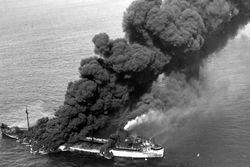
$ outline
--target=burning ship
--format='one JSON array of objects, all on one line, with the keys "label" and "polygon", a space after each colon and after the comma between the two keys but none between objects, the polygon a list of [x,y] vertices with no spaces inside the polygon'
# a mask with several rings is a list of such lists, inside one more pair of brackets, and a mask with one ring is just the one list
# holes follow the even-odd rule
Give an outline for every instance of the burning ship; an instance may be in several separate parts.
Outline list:
[{"label": "burning ship", "polygon": [[[66,143],[60,146],[55,150],[49,152],[62,152],[66,151],[73,152],[79,152],[95,154],[102,156],[108,159],[111,159],[115,157],[126,158],[142,158],[146,159],[151,158],[160,158],[164,157],[164,148],[158,144],[156,144],[150,140],[139,137],[140,136],[130,135],[127,131],[120,129],[115,134],[111,135],[109,139],[105,139],[92,137],[86,137],[81,141],[77,143]],[[26,109],[28,129],[21,128],[17,127],[9,127],[8,125],[4,124],[1,125],[1,129],[2,135],[9,138],[14,139],[26,145],[30,146],[31,152],[34,153],[39,153],[43,154],[48,153],[43,150],[34,151],[32,145],[36,141],[33,141],[27,138],[23,138],[23,134],[29,131],[29,127],[28,114]]]},{"label": "burning ship", "polygon": [[[150,140],[144,139],[140,137],[136,136],[127,136],[127,137],[118,139],[114,137],[110,137],[110,139],[105,139],[90,137],[86,137],[84,141],[84,142],[71,145],[63,145],[59,147],[59,150],[64,151],[81,152],[92,153],[97,154],[104,157],[108,159],[110,159],[114,157],[127,158],[142,158],[146,159],[151,158],[162,158],[164,155],[164,148],[159,145],[154,143]],[[125,133],[127,132],[121,131],[117,132],[120,133]]]},{"label": "burning ship", "polygon": [[[111,159],[115,157],[126,158],[142,158],[146,159],[151,158],[160,158],[164,157],[164,148],[158,144],[156,144],[150,140],[142,138],[138,136],[134,136],[128,135],[128,131],[119,130],[116,134],[112,136],[108,139],[97,138],[93,137],[86,137],[82,142],[61,145],[58,149],[52,152],[62,152],[66,151],[73,152],[79,152],[95,154],[102,156],[108,159]],[[29,129],[25,129],[17,127],[10,127],[5,124],[1,124],[1,131],[3,136],[19,141],[23,141],[20,137]],[[26,138],[24,142],[22,143],[30,146],[32,152],[32,146],[30,142]],[[35,152],[43,154],[46,153],[42,150],[40,150]]]}]

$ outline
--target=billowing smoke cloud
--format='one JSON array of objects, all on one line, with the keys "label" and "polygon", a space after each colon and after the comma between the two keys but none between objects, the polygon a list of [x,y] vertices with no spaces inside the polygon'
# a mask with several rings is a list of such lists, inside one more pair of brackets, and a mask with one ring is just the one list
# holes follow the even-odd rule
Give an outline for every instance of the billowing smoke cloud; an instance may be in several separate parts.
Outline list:
[{"label": "billowing smoke cloud", "polygon": [[42,136],[39,140],[37,148],[42,147],[46,149],[54,149],[63,143],[68,142],[75,142],[84,139],[86,135],[95,133],[104,128],[107,123],[112,121],[109,115],[114,115],[118,113],[128,105],[130,99],[140,94],[140,90],[142,90],[152,83],[163,70],[164,66],[169,62],[169,56],[163,54],[157,49],[150,49],[139,44],[128,44],[125,39],[110,40],[108,35],[104,33],[95,36],[93,39],[95,46],[95,52],[101,56],[99,57],[93,57],[82,60],[79,69],[81,79],[77,81],[69,83],[65,98],[64,105],[60,107],[55,114],[56,118],[42,122],[47,125],[41,126],[39,124],[40,131],[34,131],[35,137]]},{"label": "billowing smoke cloud", "polygon": [[125,14],[124,23],[124,29],[127,33],[127,35],[131,42],[141,43],[146,41],[144,44],[151,46],[156,46],[160,48],[164,51],[178,50],[183,53],[190,51],[200,50],[204,43],[206,36],[211,32],[218,31],[220,26],[229,21],[239,12],[235,5],[229,1],[223,0],[216,1],[204,0],[167,0],[163,2],[152,0],[139,0],[141,1],[136,1],[130,6]]},{"label": "billowing smoke cloud", "polygon": [[[209,47],[210,43],[220,44],[220,40],[213,41],[213,38],[218,34],[223,34],[222,43],[225,43],[232,32],[236,32],[240,25],[244,24],[248,17],[245,13],[249,13],[250,5],[249,1],[223,0],[166,0],[162,2],[161,0],[137,0],[129,6],[124,15],[123,27],[126,34],[126,38],[116,39],[110,39],[106,33],[100,33],[93,38],[93,42],[95,46],[95,52],[98,56],[85,59],[82,60],[79,67],[80,79],[69,83],[66,93],[64,103],[55,114],[56,118],[50,119],[42,118],[32,129],[28,135],[32,137],[35,147],[44,149],[50,151],[55,149],[63,143],[81,141],[85,136],[100,133],[111,127],[115,129],[126,124],[126,121],[148,112],[148,104],[153,110],[166,111],[171,108],[181,106],[186,103],[190,103],[190,99],[195,98],[200,95],[193,86],[189,86],[191,91],[183,92],[184,99],[180,101],[174,95],[179,93],[180,88],[175,86],[186,87],[187,77],[183,74],[171,74],[177,76],[178,79],[170,79],[175,77],[169,77],[171,85],[162,90],[151,86],[160,74],[164,73],[168,74],[175,70],[184,71],[190,68],[190,62],[201,62],[195,60],[205,56],[200,53],[210,53],[216,50],[218,47]],[[238,17],[245,15],[244,21],[235,21],[234,18]],[[232,30],[227,27],[233,27]],[[154,95],[160,96],[155,98]]]},{"label": "billowing smoke cloud", "polygon": [[199,74],[198,70],[203,58],[225,46],[229,38],[230,38],[236,35],[239,28],[248,22],[249,18],[249,12],[250,6],[248,1],[226,0],[213,1],[209,0],[167,0],[163,1],[159,0],[137,0],[131,4],[125,13],[124,18],[123,27],[127,37],[131,43],[139,43],[151,47],[158,47],[163,53],[167,53],[171,55],[171,62],[166,67],[166,71],[179,70],[183,70],[194,75],[198,75]]}]

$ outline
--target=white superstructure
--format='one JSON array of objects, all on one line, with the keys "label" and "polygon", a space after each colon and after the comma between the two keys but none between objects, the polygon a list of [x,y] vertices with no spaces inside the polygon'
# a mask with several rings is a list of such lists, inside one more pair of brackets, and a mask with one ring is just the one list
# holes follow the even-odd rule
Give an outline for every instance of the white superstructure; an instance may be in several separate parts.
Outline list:
[{"label": "white superstructure", "polygon": [[113,155],[115,157],[133,158],[159,158],[164,156],[164,148],[163,148],[159,150],[152,150],[152,149],[145,151],[129,151],[123,150],[111,149],[110,151]]}]

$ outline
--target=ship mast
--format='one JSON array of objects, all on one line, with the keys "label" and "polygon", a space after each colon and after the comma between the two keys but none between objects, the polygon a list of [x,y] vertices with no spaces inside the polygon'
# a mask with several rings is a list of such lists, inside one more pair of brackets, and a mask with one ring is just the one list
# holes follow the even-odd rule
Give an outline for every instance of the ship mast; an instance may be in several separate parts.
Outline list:
[{"label": "ship mast", "polygon": [[26,114],[27,121],[28,131],[30,129],[29,120],[28,112],[27,105],[26,106],[26,112],[25,110]]}]

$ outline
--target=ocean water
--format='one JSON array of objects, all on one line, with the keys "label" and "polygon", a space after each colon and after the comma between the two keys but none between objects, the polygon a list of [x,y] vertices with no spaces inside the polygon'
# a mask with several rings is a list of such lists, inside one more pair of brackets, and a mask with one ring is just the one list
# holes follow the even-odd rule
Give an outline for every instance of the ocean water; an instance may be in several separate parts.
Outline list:
[{"label": "ocean water", "polygon": [[[54,111],[63,101],[68,82],[78,78],[78,68],[80,59],[94,55],[93,50],[92,37],[99,32],[107,32],[111,38],[124,37],[121,26],[123,12],[133,0],[70,0],[0,0],[0,111],[0,121],[11,125],[26,126],[24,111],[27,104],[33,122],[39,118],[52,115]],[[161,137],[162,144],[166,147],[166,157],[160,160],[142,161],[116,159],[111,161],[89,155],[65,153],[46,155],[30,155],[28,148],[8,139],[0,137],[0,167],[26,167],[89,166],[183,166],[218,167],[250,167],[250,59],[249,55],[250,39],[250,24],[241,29],[236,37],[228,41],[224,49],[210,56],[201,68],[201,74],[206,82],[206,93],[204,99],[209,102],[202,110],[198,118],[190,116],[190,121],[183,127]]]}]

